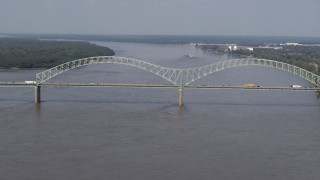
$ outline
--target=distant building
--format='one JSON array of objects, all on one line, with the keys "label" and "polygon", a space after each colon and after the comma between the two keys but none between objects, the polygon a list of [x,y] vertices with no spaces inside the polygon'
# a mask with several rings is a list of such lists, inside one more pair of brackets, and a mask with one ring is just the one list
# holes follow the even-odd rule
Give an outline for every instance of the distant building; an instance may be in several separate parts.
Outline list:
[{"label": "distant building", "polygon": [[284,48],[282,47],[277,47],[263,46],[257,46],[259,47],[254,47],[258,49],[258,48],[261,49],[269,49],[280,50]]},{"label": "distant building", "polygon": [[235,45],[229,45],[228,48],[230,51],[234,51],[238,50],[238,47]]},{"label": "distant building", "polygon": [[237,46],[233,46],[233,50],[235,51],[239,49],[238,48]]},{"label": "distant building", "polygon": [[291,42],[287,42],[289,43],[285,43],[285,45],[290,46],[298,46],[299,44],[300,43]]}]

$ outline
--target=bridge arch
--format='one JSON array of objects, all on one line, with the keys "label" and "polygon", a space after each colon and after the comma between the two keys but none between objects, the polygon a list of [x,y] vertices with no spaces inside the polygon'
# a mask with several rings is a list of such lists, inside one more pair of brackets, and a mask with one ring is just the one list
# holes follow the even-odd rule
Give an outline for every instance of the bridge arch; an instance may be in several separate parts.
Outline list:
[{"label": "bridge arch", "polygon": [[164,67],[149,63],[144,61],[131,58],[110,56],[101,56],[97,57],[92,57],[71,61],[54,67],[45,71],[36,74],[36,81],[38,85],[60,74],[69,70],[77,68],[83,66],[92,64],[107,63],[122,64],[131,66],[146,70],[155,74],[167,80],[173,84],[177,86],[186,86],[195,81],[216,72],[230,68],[246,66],[260,66],[274,68],[290,72],[303,78],[315,85],[320,87],[320,76],[299,67],[285,63],[272,60],[264,59],[249,58],[245,59],[236,59],[215,63],[200,67],[183,69],[171,68]]},{"label": "bridge arch", "polygon": [[195,81],[199,79],[207,76],[215,72],[216,72],[230,68],[240,67],[247,66],[260,66],[274,68],[290,72],[303,78],[308,81],[317,86],[320,86],[320,76],[317,75],[311,72],[299,67],[286,63],[272,60],[264,59],[251,58],[247,58],[245,59],[236,59],[224,61],[219,62],[200,67],[184,69],[182,70],[183,78],[184,85],[186,86]]},{"label": "bridge arch", "polygon": [[160,66],[140,60],[125,57],[105,56],[100,56],[96,57],[92,57],[80,59],[64,63],[64,64],[59,65],[52,68],[36,74],[36,83],[39,84],[43,83],[48,80],[62,73],[79,67],[88,65],[92,64],[109,63],[118,64],[122,64],[139,68],[139,69],[143,69],[150,72],[155,74],[165,79],[173,84],[178,86],[182,70],[178,69],[164,67]]}]

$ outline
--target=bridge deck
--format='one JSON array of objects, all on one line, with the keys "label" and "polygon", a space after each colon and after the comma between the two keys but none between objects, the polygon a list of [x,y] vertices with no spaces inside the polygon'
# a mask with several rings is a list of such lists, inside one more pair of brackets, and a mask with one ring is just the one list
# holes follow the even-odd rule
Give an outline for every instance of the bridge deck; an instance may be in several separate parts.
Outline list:
[{"label": "bridge deck", "polygon": [[34,87],[35,85],[36,84],[21,82],[0,82],[0,87]]},{"label": "bridge deck", "polygon": [[206,89],[235,89],[252,90],[282,90],[299,91],[320,91],[320,88],[312,87],[305,87],[297,88],[287,87],[269,86],[254,87],[238,86],[228,86],[206,85],[201,85],[197,86],[189,86],[185,88],[189,88]]},{"label": "bridge deck", "polygon": [[[177,86],[172,84],[144,84],[122,83],[42,83],[44,84],[40,84],[40,86],[47,87],[126,87],[147,88],[177,88]],[[234,86],[214,85],[213,85],[190,85],[183,87],[185,88],[200,89],[233,89],[254,90],[274,90],[307,91],[320,91],[320,87],[302,87],[298,88],[286,87],[266,86],[258,87]],[[0,87],[32,87],[36,86],[36,84],[21,82],[0,82]]]}]

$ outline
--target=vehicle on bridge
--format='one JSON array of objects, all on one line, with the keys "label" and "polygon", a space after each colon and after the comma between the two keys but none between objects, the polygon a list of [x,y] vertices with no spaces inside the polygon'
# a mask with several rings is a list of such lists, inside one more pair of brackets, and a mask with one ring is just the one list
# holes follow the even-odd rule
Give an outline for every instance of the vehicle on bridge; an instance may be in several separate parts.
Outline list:
[{"label": "vehicle on bridge", "polygon": [[25,81],[25,84],[36,84],[36,81]]},{"label": "vehicle on bridge", "polygon": [[260,85],[252,84],[245,84],[245,87],[262,87]]},{"label": "vehicle on bridge", "polygon": [[300,85],[292,85],[289,87],[296,88],[302,88],[302,86]]},{"label": "vehicle on bridge", "polygon": [[257,85],[250,83],[249,84],[245,84],[245,87],[257,87]]}]

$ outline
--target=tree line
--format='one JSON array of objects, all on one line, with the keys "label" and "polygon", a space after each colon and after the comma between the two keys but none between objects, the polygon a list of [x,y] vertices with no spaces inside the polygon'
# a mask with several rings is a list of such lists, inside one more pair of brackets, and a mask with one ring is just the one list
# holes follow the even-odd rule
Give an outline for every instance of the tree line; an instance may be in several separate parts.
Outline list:
[{"label": "tree line", "polygon": [[205,51],[217,53],[222,53],[220,52],[231,54],[237,57],[251,57],[264,59],[268,59],[282,62],[294,65],[305,69],[316,74],[320,75],[320,46],[281,46],[283,49],[264,48],[255,48],[251,51],[244,49],[240,49],[233,51],[223,49],[216,45],[202,45],[198,47]]},{"label": "tree line", "polygon": [[88,42],[80,41],[51,41],[31,39],[17,38],[0,38],[0,68],[6,68],[4,69],[13,68],[50,68],[55,66],[69,61],[88,57],[97,56],[111,56],[115,54],[115,53],[112,49],[95,45]]}]

